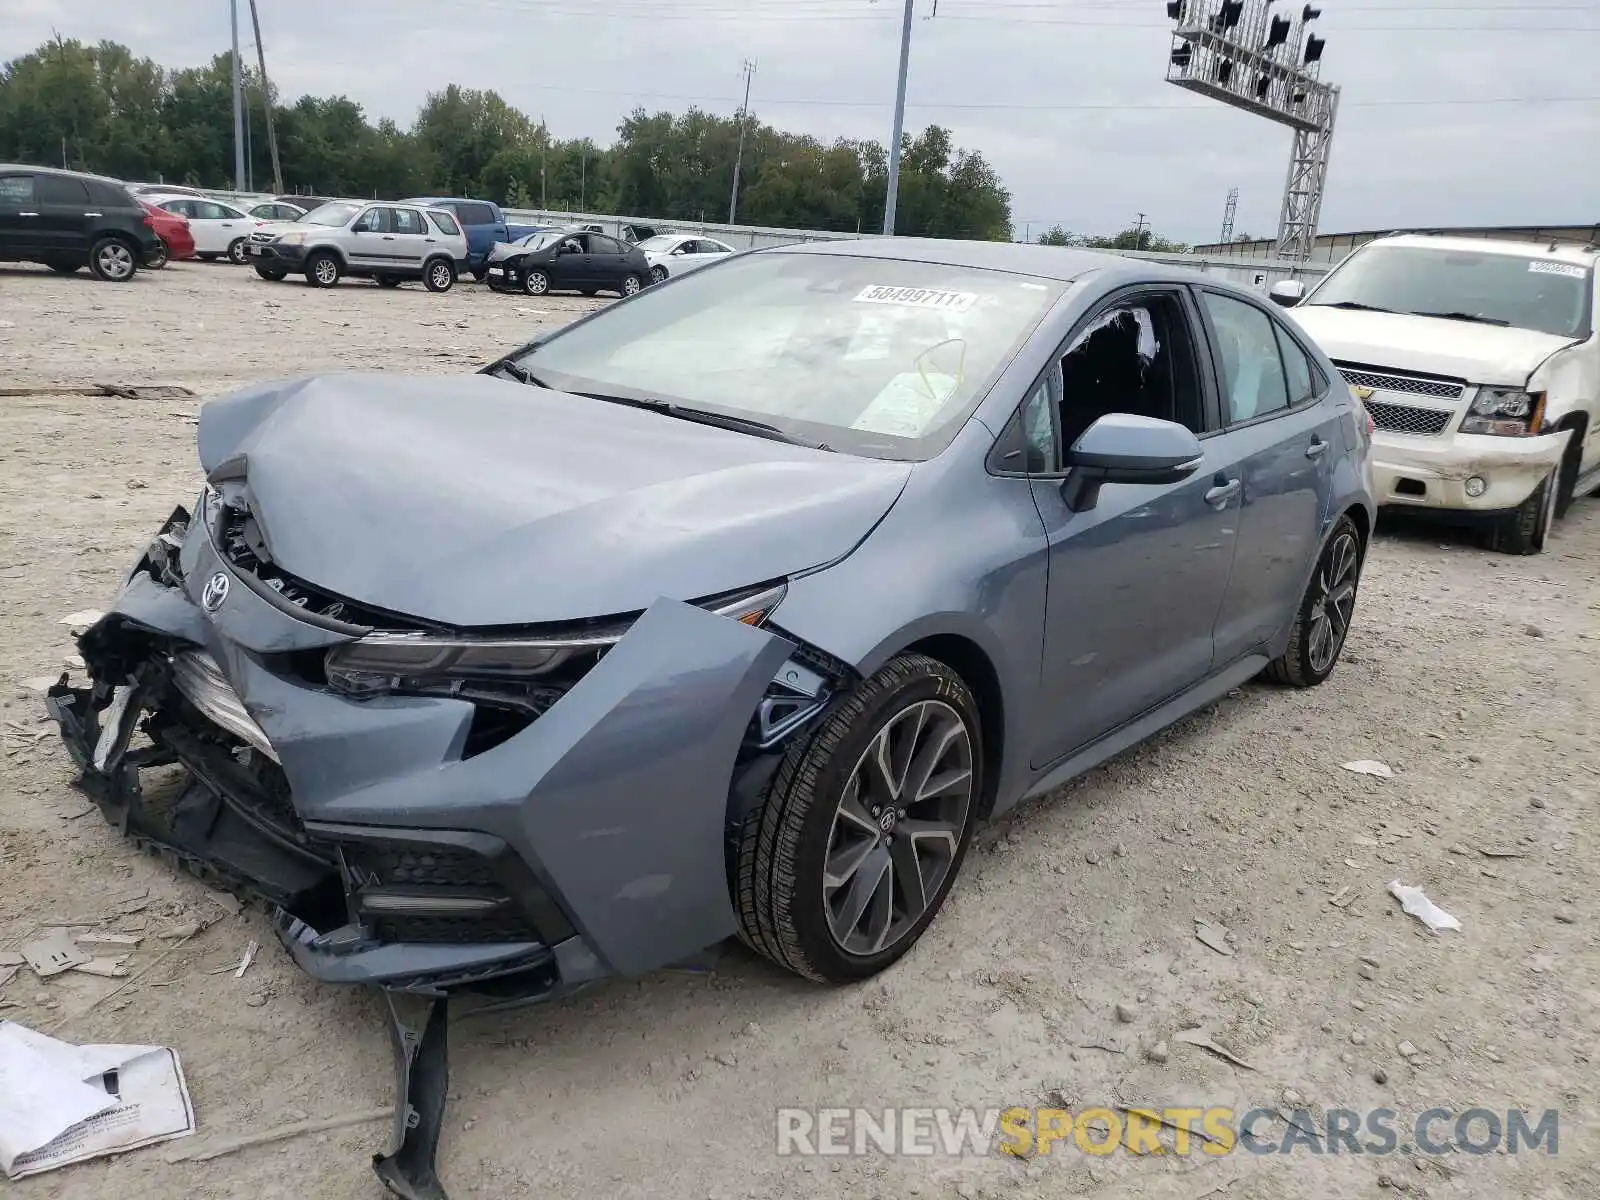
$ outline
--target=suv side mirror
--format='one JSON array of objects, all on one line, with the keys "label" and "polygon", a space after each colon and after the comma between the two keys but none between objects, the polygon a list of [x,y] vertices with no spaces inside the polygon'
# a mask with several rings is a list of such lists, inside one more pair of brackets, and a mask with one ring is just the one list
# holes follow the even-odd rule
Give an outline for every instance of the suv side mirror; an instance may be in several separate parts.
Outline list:
[{"label": "suv side mirror", "polygon": [[1063,486],[1064,501],[1075,513],[1094,509],[1101,486],[1108,483],[1165,484],[1180,482],[1201,468],[1204,451],[1192,430],[1173,422],[1123,413],[1112,413],[1098,419],[1079,437],[1065,457],[1069,474]]},{"label": "suv side mirror", "polygon": [[1292,307],[1299,303],[1306,295],[1305,285],[1300,280],[1291,279],[1277,281],[1269,289],[1269,298],[1276,304],[1283,307]]},{"label": "suv side mirror", "polygon": [[352,233],[368,233],[373,231],[371,227],[366,221],[362,221],[355,224],[352,228]]}]

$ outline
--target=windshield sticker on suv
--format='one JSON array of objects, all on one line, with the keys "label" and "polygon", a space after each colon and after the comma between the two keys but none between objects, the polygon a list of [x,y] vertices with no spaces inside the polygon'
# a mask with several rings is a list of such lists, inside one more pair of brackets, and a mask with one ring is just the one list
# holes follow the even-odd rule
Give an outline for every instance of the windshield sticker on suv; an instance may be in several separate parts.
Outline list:
[{"label": "windshield sticker on suv", "polygon": [[976,294],[884,285],[870,285],[855,297],[855,302],[894,305],[965,313],[980,299]]},{"label": "windshield sticker on suv", "polygon": [[1584,267],[1574,264],[1546,261],[1529,262],[1529,272],[1536,273],[1565,276],[1579,279],[1587,278],[1587,272]]}]

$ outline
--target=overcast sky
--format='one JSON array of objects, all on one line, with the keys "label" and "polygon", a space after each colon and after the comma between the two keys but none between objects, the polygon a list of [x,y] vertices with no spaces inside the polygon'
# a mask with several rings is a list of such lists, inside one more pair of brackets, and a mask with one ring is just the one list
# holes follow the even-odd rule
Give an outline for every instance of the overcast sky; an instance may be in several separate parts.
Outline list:
[{"label": "overcast sky", "polygon": [[[426,93],[450,82],[496,90],[562,136],[608,141],[632,107],[737,109],[743,59],[757,60],[751,109],[770,124],[818,136],[890,138],[901,0],[352,0],[258,0],[270,73],[283,96],[345,93],[376,115],[409,124]],[[1215,240],[1229,187],[1241,189],[1236,230],[1266,236],[1275,231],[1291,139],[1288,130],[1191,95],[1163,81],[1169,42],[1162,0],[938,0],[916,0],[907,127],[939,122],[994,164],[1012,193],[1018,234],[1057,223],[1079,232],[1115,232],[1143,213],[1157,231],[1184,241]],[[1420,0],[1326,0],[1316,30],[1328,40],[1323,76],[1344,89],[1321,231],[1424,225],[1600,222],[1600,0]],[[170,66],[199,65],[228,44],[228,0],[4,0],[0,60],[26,52],[51,35],[119,41]],[[250,41],[248,0],[240,0],[241,40]]]}]

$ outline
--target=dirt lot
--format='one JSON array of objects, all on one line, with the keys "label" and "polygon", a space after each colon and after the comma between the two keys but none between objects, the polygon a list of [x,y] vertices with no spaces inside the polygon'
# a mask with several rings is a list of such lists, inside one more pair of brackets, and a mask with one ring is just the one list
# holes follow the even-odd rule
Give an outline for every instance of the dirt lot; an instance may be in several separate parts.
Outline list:
[{"label": "dirt lot", "polygon": [[[1383,532],[1372,552],[1349,654],[1330,684],[1306,694],[1255,684],[982,835],[955,896],[922,944],[881,980],[855,989],[816,991],[727,946],[707,974],[666,973],[606,986],[557,1007],[460,1022],[441,1171],[457,1197],[1093,1197],[1097,1200],[1377,1196],[1384,1186],[1415,1196],[1533,1199],[1600,1195],[1600,967],[1597,844],[1600,501],[1584,501],[1539,559],[1493,557],[1464,538],[1425,528]],[[58,673],[73,648],[61,615],[104,605],[153,529],[198,490],[192,402],[62,395],[61,385],[180,383],[207,398],[248,382],[319,369],[461,370],[594,303],[346,284],[331,292],[267,283],[229,266],[182,264],[119,287],[29,270],[0,271],[0,386],[37,389],[0,402],[0,945],[14,948],[45,922],[86,919],[147,935],[129,965],[147,973],[128,987],[75,974],[44,983],[25,972],[0,992],[0,1014],[77,1041],[171,1044],[182,1054],[204,1138],[380,1107],[392,1096],[388,1047],[374,998],[311,983],[290,964],[259,913],[224,917],[172,952],[160,932],[221,916],[206,889],[134,854],[75,791],[30,679]],[[775,1107],[1009,1104],[1251,1106],[1398,1110],[1402,1132],[1427,1108],[1560,1109],[1559,1154],[1133,1156],[1129,1154],[800,1160],[775,1155]],[[29,1197],[375,1197],[368,1155],[384,1148],[388,1127],[371,1123],[197,1164],[168,1163],[184,1142],[45,1175],[13,1189]],[[1387,898],[1384,884],[1398,876],[1459,917],[1465,931],[1435,938]],[[1248,1069],[1176,1040],[1176,1031],[1203,1021]],[[1197,916],[1232,929],[1237,953],[1224,957],[1194,939]],[[1339,769],[1359,758],[1391,765],[1387,782]],[[253,938],[263,952],[242,980],[230,970]]]}]

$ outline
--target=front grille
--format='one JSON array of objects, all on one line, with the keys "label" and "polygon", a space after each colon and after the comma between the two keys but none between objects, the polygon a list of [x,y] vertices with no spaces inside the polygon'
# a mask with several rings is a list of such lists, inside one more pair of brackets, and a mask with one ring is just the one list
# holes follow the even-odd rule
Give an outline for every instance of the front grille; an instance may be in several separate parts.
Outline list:
[{"label": "front grille", "polygon": [[1414,435],[1435,436],[1444,432],[1454,415],[1450,410],[1429,409],[1370,401],[1363,402],[1377,429],[1393,432]]},{"label": "front grille", "polygon": [[1440,378],[1371,372],[1347,367],[1340,364],[1340,374],[1352,388],[1364,388],[1448,400],[1458,400],[1464,391],[1464,383]]},{"label": "front grille", "polygon": [[347,842],[344,851],[347,862],[368,881],[390,886],[494,887],[496,882],[487,859],[470,851],[442,845],[417,846],[414,842]]},{"label": "front grille", "polygon": [[251,242],[266,243],[271,241],[278,235],[271,233],[263,232],[258,230],[251,233],[250,238]]},{"label": "front grille", "polygon": [[[342,842],[341,850],[358,904],[361,894],[401,893],[418,901],[418,911],[378,911],[376,904],[367,916],[378,938],[389,941],[432,943],[536,942],[545,940],[498,872],[493,860],[470,850],[443,844],[406,841],[365,840]],[[495,901],[493,909],[471,913],[449,912],[451,901]],[[435,911],[426,911],[429,899],[435,902]]]}]

